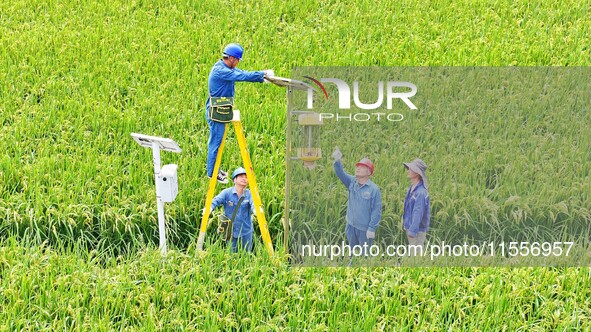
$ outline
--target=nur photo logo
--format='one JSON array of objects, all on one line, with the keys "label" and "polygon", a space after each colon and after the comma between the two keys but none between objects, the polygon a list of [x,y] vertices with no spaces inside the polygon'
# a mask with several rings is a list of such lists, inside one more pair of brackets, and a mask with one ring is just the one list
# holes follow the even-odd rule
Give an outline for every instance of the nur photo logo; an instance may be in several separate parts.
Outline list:
[{"label": "nur photo logo", "polygon": [[[360,88],[360,84],[358,80],[353,81],[353,90],[346,81],[335,78],[322,78],[319,80],[309,76],[303,76],[319,86],[324,95],[326,100],[329,100],[329,95],[323,83],[333,83],[337,88],[339,109],[351,109],[351,89],[353,92],[353,102],[357,108],[365,110],[374,110],[382,107],[385,98],[387,104],[386,108],[390,111],[393,107],[393,100],[400,99],[410,109],[417,110],[416,106],[410,99],[417,94],[417,88],[415,84],[409,82],[391,81],[386,82],[386,94],[384,97],[384,81],[378,81],[376,85],[377,93],[377,100],[373,103],[365,103],[361,101],[359,96]],[[307,109],[313,109],[314,97],[313,99],[314,90],[310,88],[307,95]],[[398,91],[402,90],[397,88],[406,88],[407,91]]]},{"label": "nur photo logo", "polygon": [[[384,110],[384,103],[386,110],[392,110],[395,106],[396,100],[399,100],[403,106],[414,111],[418,108],[410,99],[417,94],[417,86],[411,82],[395,81],[360,82],[356,79],[350,84],[345,80],[337,78],[323,78],[317,79],[311,76],[303,76],[318,86],[324,97],[323,99],[328,102],[330,99],[330,95],[323,83],[328,83],[333,84],[336,88],[336,98],[339,110]],[[351,112],[343,114],[339,112],[324,112],[318,113],[321,120],[325,120],[332,119],[338,121],[356,121],[365,122],[375,118],[378,121],[385,120],[395,122],[401,121],[405,118],[401,113],[383,112]],[[310,87],[307,92],[307,109],[310,110],[314,109],[314,93],[318,91]],[[367,95],[378,96],[370,103],[362,101],[360,95]]]}]

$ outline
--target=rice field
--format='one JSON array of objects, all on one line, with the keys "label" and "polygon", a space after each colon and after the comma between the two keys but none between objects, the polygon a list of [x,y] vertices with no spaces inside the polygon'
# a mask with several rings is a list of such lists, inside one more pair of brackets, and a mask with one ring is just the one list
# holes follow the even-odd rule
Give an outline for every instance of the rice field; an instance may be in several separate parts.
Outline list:
[{"label": "rice field", "polygon": [[559,330],[589,330],[590,296],[589,287],[580,287],[591,282],[589,269],[475,268],[435,269],[415,268],[386,269],[348,268],[291,268],[283,261],[268,260],[261,250],[254,256],[233,255],[219,248],[199,253],[192,247],[183,252],[171,251],[164,260],[155,249],[144,250],[125,257],[107,257],[98,252],[75,248],[65,253],[45,246],[22,245],[11,240],[2,242],[0,292],[2,330],[142,330],[246,330],[251,331],[286,330],[332,331],[337,330],[467,330],[480,331],[525,329],[536,331]]},{"label": "rice field", "polygon": [[[382,190],[382,222],[376,239],[383,245],[406,242],[406,234],[401,230],[404,198],[410,184],[403,163],[420,157],[427,163],[432,216],[429,240],[433,242],[460,243],[489,243],[505,241],[541,242],[572,241],[580,248],[587,247],[591,232],[589,165],[591,161],[589,97],[588,70],[583,67],[414,67],[406,68],[312,67],[296,68],[297,76],[337,77],[350,85],[355,81],[361,88],[351,90],[371,102],[376,100],[377,82],[386,79],[413,82],[419,92],[411,98],[417,110],[410,109],[397,99],[392,102],[392,110],[382,108],[367,110],[351,105],[351,109],[339,108],[338,93],[333,83],[325,83],[330,99],[325,100],[321,93],[313,109],[307,109],[307,91],[293,94],[291,109],[298,110],[289,123],[292,138],[288,145],[292,151],[307,145],[310,135],[297,121],[297,115],[303,111],[316,112],[324,121],[317,129],[315,146],[321,149],[323,157],[312,171],[307,169],[302,161],[292,160],[288,166],[290,215],[293,237],[309,242],[329,244],[345,242],[344,229],[347,192],[334,173],[331,154],[337,145],[342,152],[344,169],[353,175],[355,163],[367,156],[374,162],[375,172],[370,179]],[[591,261],[568,258],[569,265],[588,266]],[[385,114],[399,116],[402,120],[388,121]]]},{"label": "rice field", "polygon": [[[270,2],[195,1],[14,1],[0,2],[0,194],[0,330],[395,330],[589,330],[589,268],[435,268],[431,269],[379,268],[290,268],[282,245],[286,164],[286,91],[272,85],[237,84],[236,105],[242,112],[243,124],[277,255],[270,259],[257,241],[255,255],[229,255],[210,229],[205,252],[196,252],[195,245],[207,181],[205,169],[208,130],[204,115],[208,73],[226,43],[239,41],[246,49],[242,70],[273,69],[278,76],[289,77],[294,66],[589,66],[591,17],[586,4],[573,1],[516,3],[502,0],[493,3],[464,1],[379,3],[371,0],[347,4],[337,1]],[[469,167],[472,154],[450,155],[439,162],[455,169],[456,186],[446,186],[445,177],[439,176],[433,209],[440,223],[457,223],[469,229],[477,221],[503,222],[505,218],[544,220],[551,216],[562,223],[589,223],[589,136],[588,112],[562,123],[550,115],[543,128],[525,126],[526,132],[540,135],[530,141],[514,138],[520,153],[503,147],[502,142],[479,142],[486,152],[479,174]],[[159,257],[151,152],[138,146],[129,135],[133,132],[175,139],[183,150],[181,155],[162,152],[162,162],[179,164],[179,197],[166,207],[170,255]],[[429,141],[449,143],[451,151],[468,151],[478,144],[473,134],[480,124],[499,120],[469,114],[468,121],[453,120],[455,137],[435,125],[431,134],[421,137],[425,145],[440,149]],[[518,174],[505,167],[515,154],[517,165],[537,181],[522,187],[507,186],[487,197],[487,183],[500,174],[507,184],[521,183]],[[230,171],[241,163],[237,145],[228,143],[221,167]],[[394,228],[400,207],[393,203],[382,225]],[[556,147],[574,137],[578,139],[559,154],[543,149]],[[416,155],[411,147],[398,151],[401,159]],[[540,158],[532,169],[525,166],[529,158]],[[435,114],[415,121],[436,122]],[[562,169],[562,159],[578,161]],[[394,183],[405,183],[403,173]],[[560,175],[575,170],[576,176]],[[404,195],[396,186],[394,195]]]}]

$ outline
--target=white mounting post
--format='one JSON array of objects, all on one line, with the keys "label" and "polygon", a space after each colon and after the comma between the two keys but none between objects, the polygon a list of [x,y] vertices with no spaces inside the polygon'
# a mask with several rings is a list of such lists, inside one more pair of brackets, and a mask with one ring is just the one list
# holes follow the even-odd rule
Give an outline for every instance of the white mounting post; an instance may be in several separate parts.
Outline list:
[{"label": "white mounting post", "polygon": [[173,164],[165,165],[161,168],[160,150],[168,151],[178,153],[182,152],[177,143],[170,139],[133,133],[131,135],[141,146],[152,149],[153,154],[154,174],[156,189],[156,196],[158,215],[159,243],[159,247],[162,254],[166,254],[167,249],[166,242],[165,220],[164,209],[164,203],[174,201],[178,192],[177,177],[177,165]]},{"label": "white mounting post", "polygon": [[[162,254],[166,254],[167,249],[166,244],[165,222],[164,209],[164,203],[161,198],[157,190],[156,196],[158,216],[159,240],[159,247]],[[158,183],[158,176],[161,170],[160,149],[159,145],[155,142],[152,142],[153,157],[154,169],[154,173],[155,183]]]}]

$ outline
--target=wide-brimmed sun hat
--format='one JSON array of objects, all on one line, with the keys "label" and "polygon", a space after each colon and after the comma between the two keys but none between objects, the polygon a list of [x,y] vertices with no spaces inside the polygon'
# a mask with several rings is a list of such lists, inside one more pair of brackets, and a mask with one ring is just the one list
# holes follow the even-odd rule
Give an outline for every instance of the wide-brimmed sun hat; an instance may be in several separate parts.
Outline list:
[{"label": "wide-brimmed sun hat", "polygon": [[403,164],[406,168],[411,170],[416,173],[419,174],[426,189],[427,188],[428,190],[428,182],[426,174],[427,166],[422,160],[417,158],[418,159],[415,159],[411,162],[403,163]]}]

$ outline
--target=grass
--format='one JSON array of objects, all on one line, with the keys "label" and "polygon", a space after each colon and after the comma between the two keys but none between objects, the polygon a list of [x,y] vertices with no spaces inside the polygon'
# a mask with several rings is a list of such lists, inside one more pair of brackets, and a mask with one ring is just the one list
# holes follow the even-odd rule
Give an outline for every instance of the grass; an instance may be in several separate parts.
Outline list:
[{"label": "grass", "polygon": [[[241,69],[274,69],[278,76],[288,76],[294,66],[589,66],[589,12],[585,5],[577,1],[516,3],[505,0],[492,3],[464,1],[379,3],[371,0],[348,4],[337,1],[272,2],[198,1],[88,1],[78,2],[54,1],[9,1],[0,3],[0,192],[0,302],[0,330],[219,329],[358,330],[445,330],[451,329],[472,330],[589,330],[588,321],[588,269],[296,269],[267,260],[262,252],[252,257],[231,256],[213,247],[203,254],[195,253],[193,247],[206,188],[205,165],[207,130],[203,112],[208,72],[226,43],[237,41],[247,47]],[[285,169],[285,91],[274,86],[238,84],[237,105],[243,112],[243,123],[275,244],[281,238]],[[163,163],[179,163],[179,197],[166,207],[171,255],[165,265],[153,248],[157,242],[157,219],[150,152],[137,146],[128,135],[132,132],[174,138],[184,151],[181,155],[163,153]],[[449,188],[456,193],[433,202],[441,221],[455,222],[487,219],[491,211],[480,193],[472,193],[466,185]],[[588,180],[577,187],[577,198],[540,190],[553,204],[544,210],[557,218],[588,219],[585,204],[589,196]],[[227,148],[223,168],[230,169],[240,164],[238,148]],[[503,169],[493,167],[497,156],[491,153],[485,173],[492,178]],[[507,197],[502,213],[510,213],[509,205],[521,206],[525,202]],[[541,173],[558,159],[539,161]],[[467,169],[455,176],[466,177]],[[579,171],[588,175],[583,163]]]},{"label": "grass", "polygon": [[6,330],[231,330],[236,329],[260,331],[275,330],[429,330],[515,330],[522,328],[535,331],[558,330],[587,330],[590,315],[589,290],[578,286],[591,282],[588,269],[498,268],[479,268],[433,269],[411,268],[387,269],[290,268],[283,260],[270,260],[262,250],[253,255],[243,254],[233,255],[219,248],[198,253],[192,247],[182,252],[173,250],[163,259],[156,249],[145,249],[126,257],[117,257],[77,248],[64,252],[41,245],[23,245],[9,238],[1,246],[0,318]]},{"label": "grass", "polygon": [[[325,156],[314,171],[305,170],[301,161],[290,162],[290,218],[294,231],[306,233],[306,240],[336,232],[333,243],[343,240],[344,210],[346,206],[346,190],[334,174],[331,152],[338,146],[343,153],[345,170],[353,175],[355,162],[368,155],[377,166],[371,179],[382,191],[384,227],[380,229],[378,238],[385,244],[398,242],[405,237],[400,227],[404,199],[409,182],[402,163],[418,157],[427,162],[432,216],[431,238],[459,243],[469,239],[477,242],[490,241],[578,241],[588,238],[590,217],[589,210],[589,170],[582,166],[590,163],[588,138],[590,117],[581,101],[588,99],[589,87],[586,82],[586,68],[508,67],[478,67],[374,68],[321,67],[317,68],[297,68],[295,76],[337,77],[349,83],[358,79],[372,102],[376,97],[375,82],[383,79],[410,81],[417,85],[419,91],[412,101],[420,106],[418,110],[410,110],[399,102],[389,111],[385,106],[377,110],[339,109],[334,84],[327,84],[331,98],[324,103],[323,96],[316,101],[314,111],[337,115],[324,121],[318,145]],[[302,145],[307,137],[292,115],[290,127],[293,139],[289,144],[291,151]],[[375,112],[389,113],[401,111],[405,120],[400,122],[378,121]],[[294,95],[292,109],[306,110],[306,92]],[[369,121],[349,120],[346,115],[375,114]]]}]

